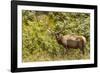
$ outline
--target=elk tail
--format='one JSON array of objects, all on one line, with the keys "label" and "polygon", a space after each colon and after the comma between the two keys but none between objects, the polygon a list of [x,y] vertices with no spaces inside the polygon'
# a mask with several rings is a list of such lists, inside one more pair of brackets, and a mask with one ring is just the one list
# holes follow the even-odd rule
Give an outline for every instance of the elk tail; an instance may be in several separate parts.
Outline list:
[{"label": "elk tail", "polygon": [[84,55],[84,50],[86,43],[86,38],[82,36],[81,35],[82,46],[81,50]]}]

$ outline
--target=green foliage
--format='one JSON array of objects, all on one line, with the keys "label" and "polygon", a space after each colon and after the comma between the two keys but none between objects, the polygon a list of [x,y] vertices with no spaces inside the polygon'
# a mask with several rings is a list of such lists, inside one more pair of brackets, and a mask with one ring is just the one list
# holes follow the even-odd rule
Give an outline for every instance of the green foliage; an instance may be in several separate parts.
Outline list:
[{"label": "green foliage", "polygon": [[[85,59],[89,59],[90,55],[89,50],[90,52],[90,14],[86,13],[63,12],[53,12],[39,11],[23,10],[22,13],[22,44],[22,52],[23,62],[40,61],[47,61],[64,60],[68,60]],[[66,49],[66,51],[65,52],[65,48],[61,45],[58,44],[56,40],[54,35],[50,31],[56,32],[62,29],[63,28],[62,34],[65,35],[70,34],[81,35],[85,37],[86,37],[87,41],[86,48],[84,49],[85,53],[84,55],[80,54],[80,50],[78,49]]]}]

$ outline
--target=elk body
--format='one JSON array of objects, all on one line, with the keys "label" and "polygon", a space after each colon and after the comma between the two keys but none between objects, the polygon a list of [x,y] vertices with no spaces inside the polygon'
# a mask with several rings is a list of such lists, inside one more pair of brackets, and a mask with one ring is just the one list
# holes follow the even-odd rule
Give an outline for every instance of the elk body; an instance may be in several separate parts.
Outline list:
[{"label": "elk body", "polygon": [[77,49],[78,47],[83,54],[84,54],[84,50],[86,43],[86,38],[84,36],[70,35],[65,35],[63,36],[62,34],[58,33],[55,34],[57,42],[63,46],[63,47],[67,49],[72,48]]}]

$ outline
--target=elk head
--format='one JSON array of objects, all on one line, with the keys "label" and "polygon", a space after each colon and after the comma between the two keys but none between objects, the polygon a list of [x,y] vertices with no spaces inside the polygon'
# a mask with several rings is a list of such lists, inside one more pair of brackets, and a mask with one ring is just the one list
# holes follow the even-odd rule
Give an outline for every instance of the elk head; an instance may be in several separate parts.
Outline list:
[{"label": "elk head", "polygon": [[66,22],[65,24],[65,21],[63,26],[62,24],[62,28],[61,26],[58,30],[54,31],[50,30],[50,28],[47,30],[52,33],[50,34],[53,34],[54,35],[56,39],[59,44],[62,44],[62,40],[63,36],[62,33],[65,29]]},{"label": "elk head", "polygon": [[63,35],[60,33],[56,33],[54,34],[56,39],[59,44],[62,44],[62,40],[61,42]]}]

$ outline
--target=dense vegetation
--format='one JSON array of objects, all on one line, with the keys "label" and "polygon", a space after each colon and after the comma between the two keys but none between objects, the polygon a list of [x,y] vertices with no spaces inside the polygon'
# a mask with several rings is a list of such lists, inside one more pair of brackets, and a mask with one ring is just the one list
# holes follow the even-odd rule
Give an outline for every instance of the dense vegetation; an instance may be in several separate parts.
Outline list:
[{"label": "dense vegetation", "polygon": [[[90,14],[88,13],[83,13],[67,12],[54,12],[38,11],[27,10],[23,10],[22,13],[22,44],[22,54],[23,62],[27,62],[40,61],[47,61],[64,60],[74,60],[85,59],[89,59],[90,55]],[[80,50],[79,49],[75,49],[71,48],[70,49],[66,49],[66,53],[65,50],[65,48],[61,45],[58,44],[56,40],[54,35],[53,35],[51,31],[56,32],[62,29],[63,27],[63,30],[61,34],[65,35],[70,34],[81,35],[85,37],[87,41],[85,49],[84,48],[85,54],[83,55],[84,54],[80,54]],[[64,25],[65,23],[65,27]]]}]

